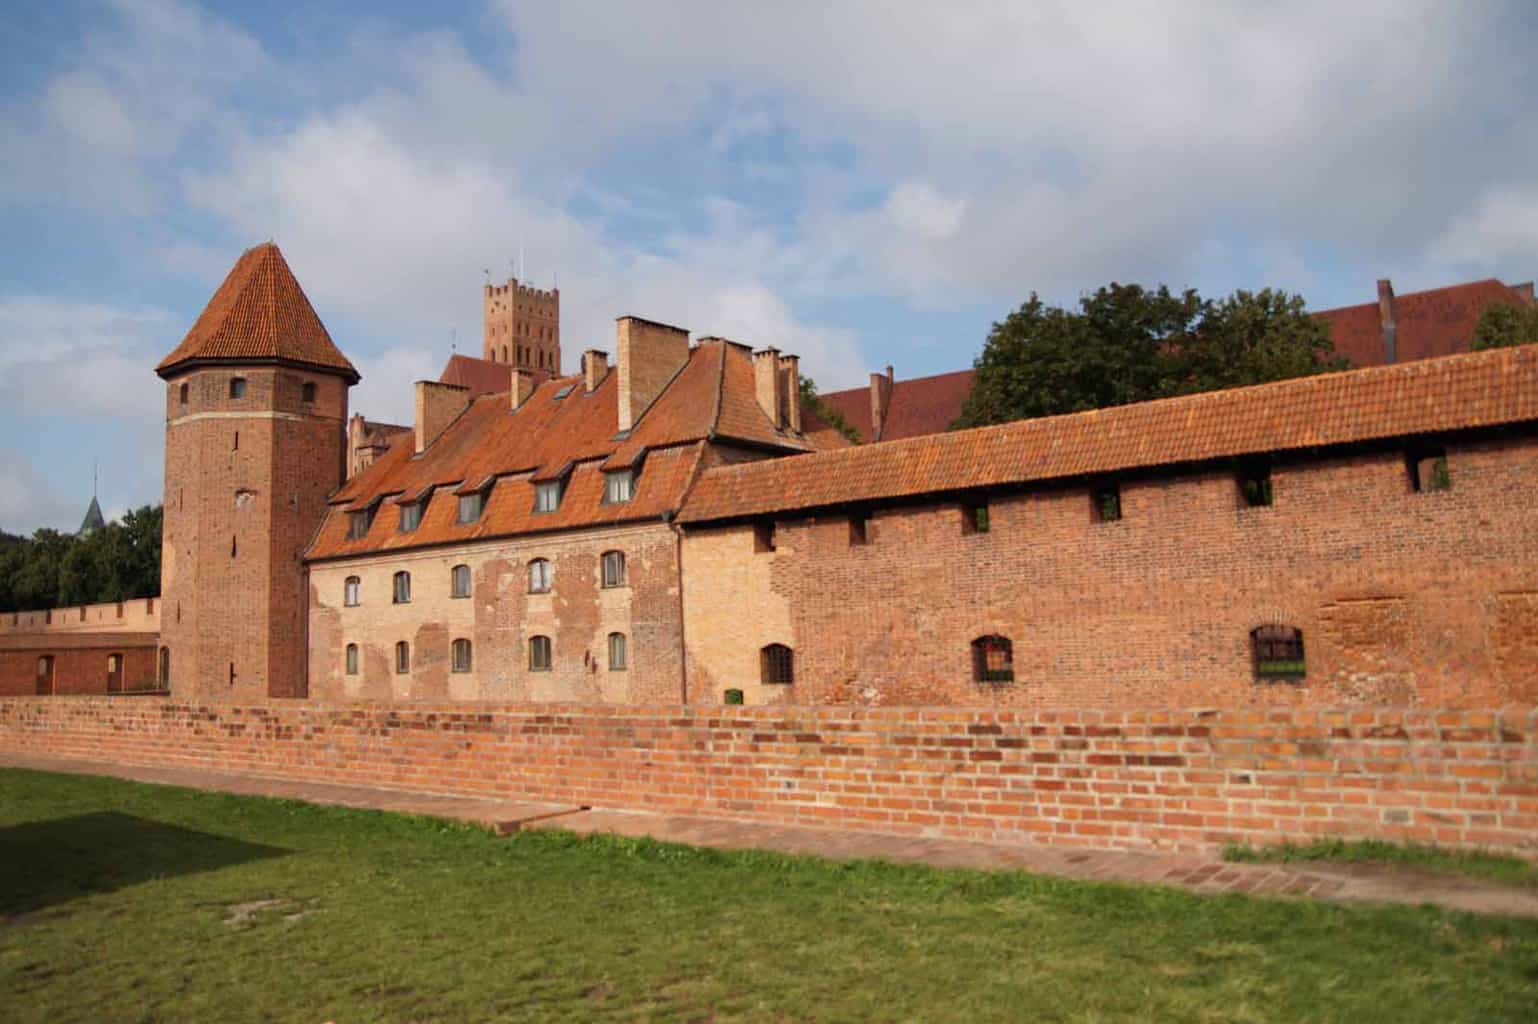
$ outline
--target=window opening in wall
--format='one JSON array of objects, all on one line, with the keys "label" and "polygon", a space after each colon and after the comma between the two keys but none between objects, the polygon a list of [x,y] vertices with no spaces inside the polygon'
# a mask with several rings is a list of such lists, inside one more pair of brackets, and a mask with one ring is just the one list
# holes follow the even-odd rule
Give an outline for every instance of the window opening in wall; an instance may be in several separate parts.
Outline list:
[{"label": "window opening in wall", "polygon": [[409,572],[401,571],[395,573],[393,579],[393,603],[398,604],[411,603],[411,581]]},{"label": "window opening in wall", "polygon": [[456,598],[469,598],[471,594],[471,571],[468,565],[461,564],[453,567],[451,571],[451,597]]},{"label": "window opening in wall", "polygon": [[1121,493],[1119,483],[1113,481],[1100,484],[1091,490],[1092,517],[1099,522],[1108,522],[1119,521],[1122,517]]},{"label": "window opening in wall", "polygon": [[962,526],[964,534],[985,533],[989,532],[991,522],[989,505],[985,502],[975,501],[962,504]]},{"label": "window opening in wall", "polygon": [[561,485],[559,481],[536,483],[533,513],[540,514],[553,512],[558,509],[561,498]]},{"label": "window opening in wall", "polygon": [[975,682],[997,684],[1014,682],[1014,677],[1011,640],[999,635],[985,635],[972,641],[974,676]]},{"label": "window opening in wall", "polygon": [[793,650],[787,646],[776,643],[761,648],[761,681],[766,684],[792,684],[794,679]]},{"label": "window opening in wall", "polygon": [[531,561],[528,566],[529,581],[528,588],[531,594],[549,593],[552,583],[552,571],[551,564],[547,559],[539,558]]},{"label": "window opening in wall", "polygon": [[1243,460],[1237,469],[1237,480],[1240,499],[1245,507],[1270,507],[1273,503],[1273,491],[1270,460],[1262,458]]},{"label": "window opening in wall", "polygon": [[471,671],[471,661],[472,651],[470,639],[459,638],[453,641],[451,651],[451,667],[453,672],[464,673]]},{"label": "window opening in wall", "polygon": [[1276,624],[1269,624],[1256,627],[1250,632],[1255,677],[1260,680],[1302,680],[1306,674],[1306,669],[1302,631],[1298,628]]},{"label": "window opening in wall", "polygon": [[233,377],[229,383],[229,397],[232,399],[239,399],[245,397],[247,383],[245,378],[239,377]]},{"label": "window opening in wall", "polygon": [[614,632],[608,635],[608,666],[610,671],[622,671],[627,669],[627,641],[624,633]]},{"label": "window opening in wall", "polygon": [[410,670],[410,645],[405,641],[398,641],[395,645],[395,670],[397,674],[407,674]]},{"label": "window opening in wall", "polygon": [[473,493],[459,496],[456,511],[456,523],[465,524],[477,521],[483,513],[487,496],[487,491],[478,491]]},{"label": "window opening in wall", "polygon": [[856,512],[851,514],[849,522],[849,542],[851,546],[865,546],[868,542],[868,514],[863,512]]},{"label": "window opening in wall", "polygon": [[233,559],[237,557],[237,541],[236,537],[232,536],[230,551],[230,557]]},{"label": "window opening in wall", "polygon": [[360,576],[348,576],[344,582],[344,607],[356,607],[360,604],[361,583]]},{"label": "window opening in wall", "polygon": [[237,451],[239,450],[239,444],[240,436],[238,430],[233,432],[232,450]]},{"label": "window opening in wall", "polygon": [[631,469],[605,473],[604,504],[613,504],[629,502],[632,498],[634,489],[634,475]]},{"label": "window opening in wall", "polygon": [[531,671],[549,671],[551,666],[552,651],[550,637],[539,635],[531,638],[529,642],[529,667]]},{"label": "window opening in wall", "polygon": [[422,515],[422,505],[419,501],[399,506],[400,510],[399,527],[400,532],[413,532],[419,527]]},{"label": "window opening in wall", "polygon": [[601,557],[602,575],[602,587],[607,588],[612,588],[624,586],[626,582],[626,574],[625,557],[623,553],[618,551],[604,552]]},{"label": "window opening in wall", "polygon": [[1423,446],[1411,449],[1407,454],[1407,467],[1412,492],[1434,492],[1451,490],[1450,474],[1445,450],[1439,447]]},{"label": "window opening in wall", "polygon": [[316,385],[312,382],[304,382],[301,386],[301,401],[305,404],[311,404],[315,401],[316,395]]},{"label": "window opening in wall", "polygon": [[188,404],[189,394],[189,385],[184,382],[179,386],[179,404],[184,405]]},{"label": "window opening in wall", "polygon": [[168,687],[170,679],[170,665],[171,655],[168,647],[161,647],[159,650],[158,673],[157,677],[162,688]]},{"label": "window opening in wall", "polygon": [[228,675],[229,681],[228,685],[232,687],[235,685],[236,679],[236,670],[234,661],[229,663]]},{"label": "window opening in wall", "polygon": [[744,694],[743,690],[736,688],[729,688],[724,691],[723,698],[724,705],[744,705]]},{"label": "window opening in wall", "polygon": [[774,552],[775,548],[776,536],[776,524],[772,521],[754,523],[754,549],[756,553]]},{"label": "window opening in wall", "polygon": [[35,692],[39,695],[48,695],[53,692],[54,678],[54,657],[50,655],[43,655],[38,658]]},{"label": "window opening in wall", "polygon": [[376,503],[363,510],[349,512],[348,529],[348,539],[353,540],[361,539],[367,536],[375,516],[378,507]]},{"label": "window opening in wall", "polygon": [[356,675],[358,672],[358,648],[356,644],[347,644],[345,651],[345,672],[349,675]]}]

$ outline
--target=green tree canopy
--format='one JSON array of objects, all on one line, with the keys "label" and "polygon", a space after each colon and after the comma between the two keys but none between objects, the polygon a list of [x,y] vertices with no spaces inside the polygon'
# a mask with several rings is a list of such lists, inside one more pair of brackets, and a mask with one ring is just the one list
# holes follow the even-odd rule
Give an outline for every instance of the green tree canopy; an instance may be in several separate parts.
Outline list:
[{"label": "green tree canopy", "polygon": [[64,534],[52,529],[39,529],[29,538],[0,533],[0,612],[38,609],[116,601],[159,595],[162,508],[146,506],[128,512],[121,518],[83,536]]},{"label": "green tree canopy", "polygon": [[1495,304],[1485,308],[1476,326],[1472,346],[1474,351],[1534,343],[1538,343],[1538,306],[1527,308],[1506,304]]},{"label": "green tree canopy", "polygon": [[993,328],[977,362],[973,388],[955,425],[966,427],[1098,408],[1348,368],[1349,363],[1334,353],[1327,327],[1305,313],[1302,297],[1268,289],[1256,293],[1238,291],[1219,301],[1203,300],[1194,289],[1182,292],[1113,283],[1081,299],[1077,310],[1047,306],[1035,295]]}]

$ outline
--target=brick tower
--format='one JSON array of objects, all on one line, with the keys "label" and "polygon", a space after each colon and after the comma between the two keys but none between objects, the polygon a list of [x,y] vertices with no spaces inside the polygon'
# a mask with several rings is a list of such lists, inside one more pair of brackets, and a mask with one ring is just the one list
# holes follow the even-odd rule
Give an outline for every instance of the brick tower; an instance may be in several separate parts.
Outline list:
[{"label": "brick tower", "polygon": [[305,696],[307,596],[301,556],[324,516],[327,496],[343,482],[349,387],[361,377],[335,346],[276,246],[269,242],[245,251],[181,343],[155,369],[167,383],[161,639],[161,674],[178,697],[225,700]]},{"label": "brick tower", "polygon": [[514,277],[502,285],[486,284],[484,290],[484,326],[483,359],[501,364],[560,375],[560,341],[559,289],[541,290],[523,285]]}]

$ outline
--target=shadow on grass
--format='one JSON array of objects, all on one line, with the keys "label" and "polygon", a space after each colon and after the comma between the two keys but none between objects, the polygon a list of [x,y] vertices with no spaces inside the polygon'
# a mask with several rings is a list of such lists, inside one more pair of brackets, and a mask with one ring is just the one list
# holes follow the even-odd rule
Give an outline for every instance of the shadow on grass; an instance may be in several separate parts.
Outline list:
[{"label": "shadow on grass", "polygon": [[179,827],[123,813],[103,811],[0,828],[0,918],[30,912],[92,894],[112,891],[157,878],[205,872],[261,859],[285,856],[291,851]]}]

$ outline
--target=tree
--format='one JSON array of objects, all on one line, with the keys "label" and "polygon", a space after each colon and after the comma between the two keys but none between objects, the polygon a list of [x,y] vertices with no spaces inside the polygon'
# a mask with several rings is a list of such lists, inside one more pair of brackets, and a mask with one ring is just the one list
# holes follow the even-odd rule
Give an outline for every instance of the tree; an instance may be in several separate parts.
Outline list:
[{"label": "tree", "polygon": [[1486,307],[1479,319],[1473,338],[1472,347],[1474,351],[1525,344],[1538,343],[1538,305],[1527,309],[1507,304],[1495,304]]},{"label": "tree", "polygon": [[860,444],[862,440],[859,434],[840,413],[823,402],[812,379],[804,375],[799,377],[799,398],[803,408],[808,409],[853,443]]},{"label": "tree", "polygon": [[159,594],[162,511],[159,506],[145,506],[125,514],[121,522],[113,521],[83,537],[40,528],[30,539],[0,533],[0,612],[119,601]]},{"label": "tree", "polygon": [[1239,291],[1218,302],[1203,300],[1193,289],[1177,294],[1162,286],[1156,290],[1113,283],[1081,299],[1077,311],[1047,306],[1035,295],[993,328],[976,366],[973,388],[954,427],[965,427],[1098,408],[1347,368],[1350,364],[1334,354],[1327,327],[1305,314],[1302,298],[1269,289],[1256,293]]}]

